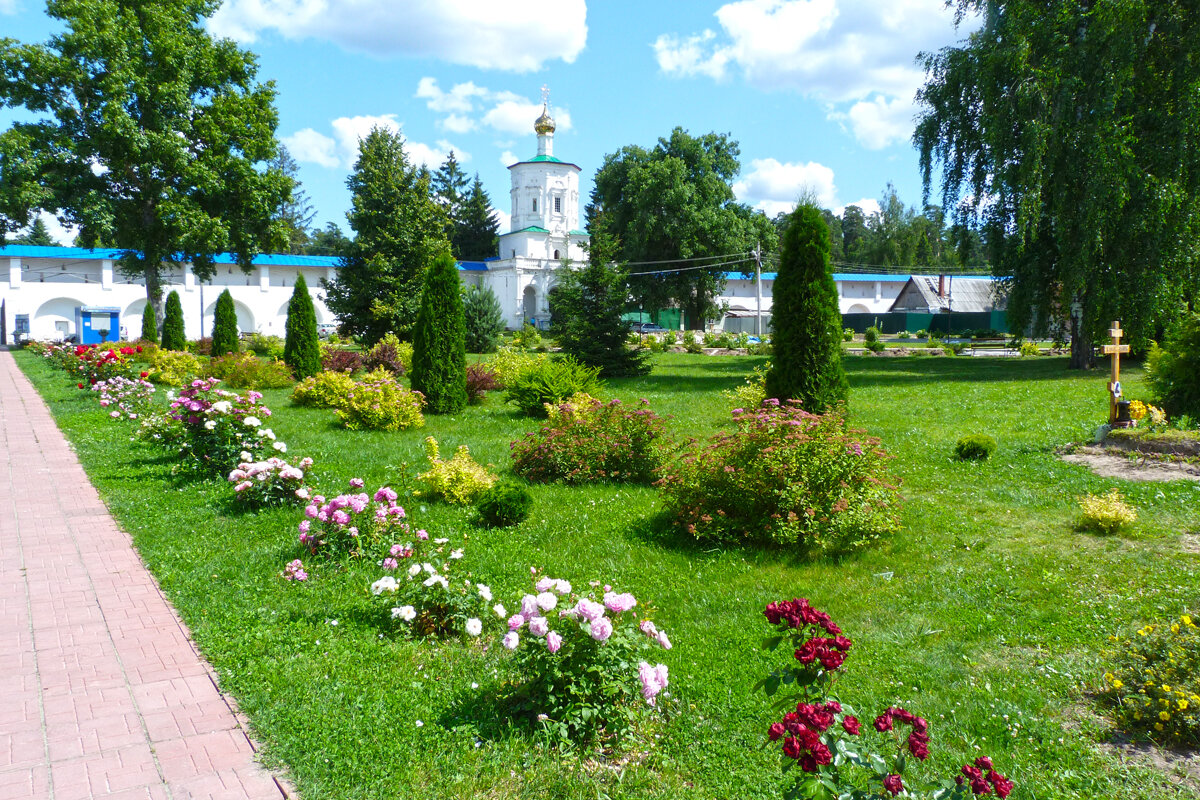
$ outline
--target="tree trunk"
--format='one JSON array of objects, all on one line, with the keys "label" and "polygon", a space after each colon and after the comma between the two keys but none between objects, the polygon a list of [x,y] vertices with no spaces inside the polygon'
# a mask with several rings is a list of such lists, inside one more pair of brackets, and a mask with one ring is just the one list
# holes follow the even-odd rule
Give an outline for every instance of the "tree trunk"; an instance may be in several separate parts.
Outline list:
[{"label": "tree trunk", "polygon": [[1085,302],[1082,307],[1079,315],[1071,315],[1071,354],[1068,368],[1075,369],[1091,369],[1095,367],[1094,349],[1091,337],[1086,332],[1090,330],[1090,319],[1084,319],[1088,312]]},{"label": "tree trunk", "polygon": [[158,264],[149,264],[143,261],[140,265],[146,286],[147,302],[152,306],[156,324],[156,328],[161,334],[163,319],[163,310],[162,283]]}]

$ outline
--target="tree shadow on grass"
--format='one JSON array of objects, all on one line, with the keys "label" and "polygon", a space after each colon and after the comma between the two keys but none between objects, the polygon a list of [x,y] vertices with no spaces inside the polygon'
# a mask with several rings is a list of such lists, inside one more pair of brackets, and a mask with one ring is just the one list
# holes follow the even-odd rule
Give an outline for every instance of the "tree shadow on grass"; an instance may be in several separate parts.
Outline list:
[{"label": "tree shadow on grass", "polygon": [[[1065,360],[1058,358],[1041,360],[961,357],[928,359],[859,357],[844,359],[844,364],[852,388],[947,382],[1012,382],[1072,380],[1088,373],[1068,369]],[[1101,372],[1093,371],[1098,377]]]},{"label": "tree shadow on grass", "polygon": [[466,728],[472,729],[480,740],[495,742],[516,738],[529,740],[537,737],[537,722],[536,717],[522,710],[514,699],[517,688],[505,683],[498,683],[490,686],[455,693],[439,719],[439,725],[452,730]]}]

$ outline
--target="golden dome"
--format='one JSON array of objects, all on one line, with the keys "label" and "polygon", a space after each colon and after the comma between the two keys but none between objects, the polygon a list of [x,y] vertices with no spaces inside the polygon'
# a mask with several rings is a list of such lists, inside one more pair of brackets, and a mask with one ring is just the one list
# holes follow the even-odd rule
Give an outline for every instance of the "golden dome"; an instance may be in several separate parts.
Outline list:
[{"label": "golden dome", "polygon": [[540,135],[550,133],[554,133],[556,126],[553,118],[549,115],[547,106],[544,104],[542,114],[535,120],[534,127],[536,133]]}]

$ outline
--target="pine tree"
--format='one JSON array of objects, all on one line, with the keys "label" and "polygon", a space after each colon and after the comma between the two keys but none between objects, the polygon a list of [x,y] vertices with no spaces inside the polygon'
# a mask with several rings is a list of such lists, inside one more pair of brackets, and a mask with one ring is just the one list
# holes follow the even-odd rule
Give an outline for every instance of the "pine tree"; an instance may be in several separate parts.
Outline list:
[{"label": "pine tree", "polygon": [[239,331],[233,299],[228,289],[222,292],[217,301],[214,316],[211,353],[213,357],[223,356],[229,353],[237,353],[239,349]]},{"label": "pine tree", "polygon": [[841,319],[836,285],[830,270],[828,229],[817,207],[803,203],[794,211],[784,236],[778,271],[773,289],[772,326],[773,360],[766,382],[767,397],[798,400],[805,410],[818,414],[846,402],[848,385],[841,358]]},{"label": "pine tree", "polygon": [[498,255],[499,244],[498,239],[499,222],[491,206],[491,201],[477,173],[473,182],[463,199],[452,240],[452,246],[455,256],[462,260],[481,260]]},{"label": "pine tree", "polygon": [[431,198],[427,172],[412,166],[404,153],[401,135],[385,129],[375,128],[362,140],[354,171],[346,182],[352,193],[352,210],[347,214],[350,227],[356,234],[343,257],[336,279],[323,284],[327,294],[326,305],[334,312],[345,329],[373,344],[390,331],[408,340],[420,302],[424,270],[435,254],[448,249],[444,212]]},{"label": "pine tree", "polygon": [[308,291],[303,275],[299,275],[295,283],[293,294],[289,305],[285,329],[286,333],[283,360],[291,367],[296,378],[301,379],[314,375],[321,371],[321,359],[315,312],[311,296]]},{"label": "pine tree", "polygon": [[452,149],[446,160],[431,178],[430,185],[434,201],[444,210],[446,217],[446,236],[451,241],[453,254],[460,259],[462,255],[452,246],[459,227],[468,180]]},{"label": "pine tree", "polygon": [[554,315],[552,320],[562,351],[588,366],[599,367],[604,377],[643,375],[650,371],[647,352],[640,348],[631,348],[628,344],[629,329],[622,317],[627,304],[629,292],[626,273],[610,261],[619,246],[608,232],[605,218],[601,215],[592,220],[588,265],[579,271],[565,269],[560,272],[554,295]]},{"label": "pine tree", "polygon": [[11,244],[35,246],[58,246],[59,243],[52,238],[50,234],[47,225],[40,216],[35,218],[27,233],[11,241]]},{"label": "pine tree", "polygon": [[140,339],[146,341],[156,343],[158,342],[158,330],[153,307],[148,301],[143,309]]},{"label": "pine tree", "polygon": [[413,366],[411,374],[412,388],[425,394],[427,412],[438,414],[459,412],[466,406],[465,323],[461,287],[455,260],[447,251],[436,258],[426,273],[420,308],[413,331]]},{"label": "pine tree", "polygon": [[465,342],[466,350],[471,353],[491,353],[496,351],[500,334],[504,329],[503,312],[494,291],[489,287],[485,288],[473,285],[467,289],[463,300],[465,323]]},{"label": "pine tree", "polygon": [[165,350],[182,351],[186,349],[186,342],[182,309],[180,298],[176,291],[172,291],[168,296],[165,305],[161,344],[161,348]]},{"label": "pine tree", "polygon": [[316,215],[311,200],[301,185],[298,178],[298,165],[285,145],[280,143],[275,156],[268,162],[268,166],[284,175],[291,183],[290,199],[282,204],[274,216],[284,227],[285,244],[283,252],[294,254],[306,253],[312,241],[311,228]]}]

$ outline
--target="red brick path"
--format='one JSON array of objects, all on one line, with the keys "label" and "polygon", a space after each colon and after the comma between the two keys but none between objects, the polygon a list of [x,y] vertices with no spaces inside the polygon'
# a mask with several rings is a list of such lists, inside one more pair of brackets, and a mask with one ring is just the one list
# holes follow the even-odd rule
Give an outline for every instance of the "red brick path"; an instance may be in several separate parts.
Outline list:
[{"label": "red brick path", "polygon": [[253,746],[230,704],[216,686],[213,673],[191,644],[188,632],[133,549],[130,537],[117,527],[40,398],[6,351],[0,351],[0,800],[81,800],[85,798],[198,800],[202,798],[276,800],[288,795],[256,760]]}]

